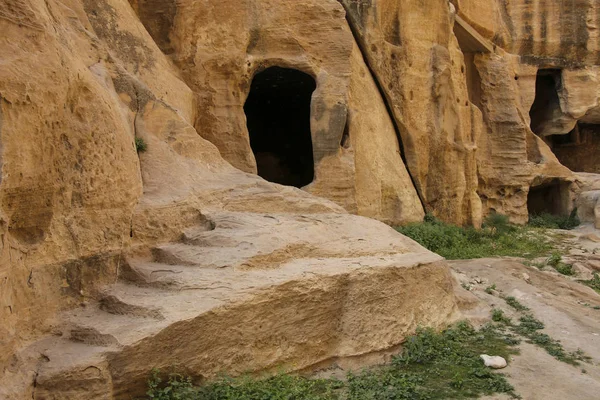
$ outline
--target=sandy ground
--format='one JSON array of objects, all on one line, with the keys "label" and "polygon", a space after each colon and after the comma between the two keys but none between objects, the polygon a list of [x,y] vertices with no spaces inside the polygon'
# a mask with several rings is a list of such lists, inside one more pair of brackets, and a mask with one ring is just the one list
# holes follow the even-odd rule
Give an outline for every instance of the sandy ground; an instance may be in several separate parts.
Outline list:
[{"label": "sandy ground", "polygon": [[[592,359],[591,363],[583,363],[577,367],[558,361],[537,346],[523,342],[520,346],[520,354],[509,360],[509,366],[504,370],[517,392],[525,400],[589,400],[600,399],[600,308],[600,295],[576,280],[588,279],[594,270],[600,270],[600,232],[586,226],[577,230],[562,234],[564,261],[578,263],[578,277],[565,277],[548,268],[541,270],[534,266],[527,266],[521,260],[501,258],[458,261],[450,262],[453,273],[461,285],[457,285],[457,290],[465,316],[476,323],[481,323],[488,319],[492,308],[499,308],[515,320],[521,315],[506,304],[499,295],[512,296],[531,309],[532,313],[547,326],[543,331],[561,342],[567,351],[583,350]],[[489,295],[484,289],[495,284],[497,290]],[[507,396],[493,396],[485,399],[507,399]]]}]

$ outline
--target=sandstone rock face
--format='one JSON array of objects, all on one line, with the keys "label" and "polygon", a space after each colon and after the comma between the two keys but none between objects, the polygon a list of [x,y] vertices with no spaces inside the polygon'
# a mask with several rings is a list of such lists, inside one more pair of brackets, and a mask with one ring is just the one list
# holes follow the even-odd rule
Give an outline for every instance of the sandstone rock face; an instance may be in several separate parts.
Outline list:
[{"label": "sandstone rock face", "polygon": [[[581,219],[600,227],[598,148],[600,133],[600,8],[595,1],[458,0],[433,2],[384,0],[205,0],[4,0],[0,5],[0,379],[0,397],[52,399],[125,398],[140,394],[149,369],[181,362],[189,375],[211,377],[220,372],[295,370],[331,359],[379,351],[398,344],[418,325],[441,326],[457,317],[451,279],[443,260],[378,222],[347,214],[356,213],[393,225],[419,221],[427,211],[450,223],[479,225],[488,213],[499,212],[522,224],[535,212],[569,213],[576,205]],[[313,181],[301,188],[273,184],[260,178],[245,106],[258,75],[272,67],[298,71],[315,85],[307,104]],[[145,153],[136,152],[136,139],[148,145]],[[275,91],[280,81],[267,84]]]},{"label": "sandstone rock face", "polygon": [[[520,65],[515,56],[495,54],[487,56],[479,55],[476,60],[482,83],[482,109],[486,123],[488,134],[479,136],[478,148],[479,190],[485,212],[492,211],[511,216],[513,222],[526,223],[528,218],[528,197],[531,187],[549,185],[565,185],[557,190],[567,196],[569,192],[568,184],[574,180],[572,173],[560,164],[550,149],[529,127],[528,111],[533,101],[532,96],[524,97],[521,93],[535,93],[536,68]],[[562,212],[568,212],[568,206]]]},{"label": "sandstone rock face", "polygon": [[[186,348],[181,344],[163,342],[193,318],[210,333],[240,329],[240,345],[252,337],[257,346],[245,361],[216,351],[207,370],[202,359],[190,360],[190,373],[210,376],[222,371],[293,369],[309,366],[327,359],[376,351],[398,344],[419,324],[440,326],[456,317],[450,277],[440,259],[380,223],[348,216],[340,206],[298,189],[272,184],[232,166],[222,156],[231,160],[209,132],[195,129],[200,125],[238,134],[225,126],[243,122],[240,103],[226,116],[227,98],[219,97],[213,109],[200,101],[214,92],[210,86],[201,86],[203,69],[193,72],[184,66],[183,48],[198,54],[216,87],[232,83],[219,73],[227,59],[200,47],[202,31],[175,40],[176,28],[160,41],[156,35],[172,25],[167,18],[149,25],[148,2],[11,0],[0,5],[0,53],[4,62],[0,66],[2,178],[0,188],[1,265],[0,398],[110,398],[137,393],[156,359],[137,363],[150,348]],[[338,23],[320,35],[341,48],[295,54],[302,62],[283,54],[287,43],[270,39],[256,46],[276,46],[269,56],[295,67],[310,66],[320,85],[313,99],[315,141],[322,143],[320,164],[331,162],[337,172],[347,167],[334,164],[340,154],[355,152],[342,147],[351,81],[357,89],[376,92],[358,54],[352,55],[352,40],[340,5],[334,2],[293,18],[308,38],[294,49],[308,45],[316,30],[307,20],[328,28],[332,20]],[[395,223],[419,220],[424,213],[401,160],[398,144],[378,99],[368,102],[355,97],[352,104],[361,112],[347,129],[356,134],[346,143],[360,149],[361,158],[350,157],[351,171],[377,158],[379,167],[368,164],[373,181],[362,177],[347,186],[358,195],[343,206]],[[281,333],[289,342],[288,350],[258,328],[241,329],[228,324],[241,315],[262,315],[269,325],[287,315],[290,319]],[[164,292],[169,287],[190,287],[198,295],[208,287],[227,286],[237,281],[232,290],[219,289],[221,300],[200,297],[188,300],[176,296],[192,291]],[[169,310],[162,311],[122,296],[133,293],[154,304],[167,293],[174,296]],[[300,335],[298,296],[315,304],[302,312],[316,317]],[[153,267],[183,273],[183,281],[160,283]],[[195,244],[179,242],[183,232],[192,228],[197,235],[213,231],[211,239],[194,236]],[[377,310],[369,307],[385,287],[391,302],[378,302]],[[163,251],[167,241],[183,248],[183,253]],[[146,142],[147,152],[136,154],[135,139]],[[203,265],[196,264],[208,247],[214,253]],[[281,26],[288,9],[272,22],[272,28]],[[164,17],[171,15],[166,3],[156,5]],[[192,30],[204,25],[190,22],[176,26]],[[132,373],[131,385],[114,377]],[[231,31],[238,28],[231,12],[221,15],[231,19]],[[197,350],[210,343],[200,341],[189,345]],[[279,229],[262,223],[280,220]],[[227,267],[233,256],[240,251],[237,262]],[[221,122],[211,125],[213,111]],[[383,134],[369,141],[379,127]],[[198,9],[194,18],[200,18],[205,10]],[[196,306],[185,310],[186,300]],[[364,120],[363,111],[375,114]],[[252,168],[252,154],[245,150]],[[197,37],[195,45],[185,41]]]},{"label": "sandstone rock face", "polygon": [[600,229],[600,175],[596,174],[578,173],[576,182],[578,187],[579,196],[577,199],[576,204],[579,218],[582,222],[591,223],[598,229]]},{"label": "sandstone rock face", "polygon": [[596,131],[598,102],[597,69],[598,40],[595,28],[599,8],[594,2],[582,1],[568,4],[559,1],[543,2],[514,2],[488,1],[484,7],[479,1],[455,0],[454,4],[458,14],[476,28],[478,32],[498,46],[494,54],[478,55],[475,60],[481,83],[482,111],[488,134],[480,136],[478,153],[479,191],[483,204],[484,214],[495,211],[509,215],[514,222],[526,222],[528,213],[535,212],[531,202],[550,186],[556,194],[546,196],[566,198],[559,212],[565,213],[572,209],[575,195],[569,191],[577,192],[577,187],[570,184],[576,179],[567,168],[579,172],[595,172],[591,155],[595,153],[596,134],[579,134],[579,131]]},{"label": "sandstone rock face", "polygon": [[[47,317],[62,306],[59,299],[72,290],[76,292],[93,262],[85,262],[86,257],[96,257],[99,264],[110,265],[114,255],[128,238],[132,210],[142,193],[142,185],[139,162],[135,152],[134,135],[118,96],[106,78],[107,72],[103,67],[110,55],[100,42],[81,41],[81,33],[90,28],[82,5],[64,10],[56,3],[10,1],[0,5],[2,39],[0,45],[3,62],[0,72],[2,175],[0,190],[1,252],[0,274],[2,306],[0,310],[2,346],[0,364],[7,362],[14,347],[48,329]],[[106,271],[98,264],[94,273],[100,284]],[[60,26],[60,36],[52,30]]]},{"label": "sandstone rock face", "polygon": [[[371,216],[393,224],[418,221],[423,212],[418,210],[419,199],[401,161],[393,158],[401,152],[398,144],[377,142],[360,150],[349,149],[345,134],[352,128],[348,119],[350,75],[375,95],[368,105],[385,120],[388,114],[379,100],[369,73],[357,75],[361,57],[352,57],[353,39],[344,17],[344,10],[337,1],[331,0],[325,2],[309,0],[299,2],[253,0],[241,2],[168,2],[170,6],[157,6],[152,2],[133,2],[142,21],[165,53],[171,54],[196,97],[195,127],[198,133],[216,145],[222,156],[234,166],[250,173],[257,173],[256,161],[251,146],[244,108],[255,74],[274,66],[297,69],[311,75],[316,80],[316,89],[312,95],[310,124],[314,159],[314,181],[306,188],[309,192],[331,199],[349,211]],[[383,159],[395,159],[389,171],[380,168],[366,180],[356,173],[357,158],[370,158],[374,156],[370,148],[385,145],[372,150]],[[359,131],[378,136],[367,130],[376,127],[368,126]],[[357,112],[366,111],[364,104]],[[163,7],[173,11],[165,13]]]},{"label": "sandstone rock face", "polygon": [[507,1],[497,0],[452,0],[459,14],[471,23],[481,34],[494,41],[496,45],[511,53],[523,56],[523,62],[547,66],[559,64],[566,66],[594,65],[599,63],[600,37],[597,32],[599,21],[598,4],[592,0],[561,1],[525,0]]},{"label": "sandstone rock face", "polygon": [[[61,335],[36,342],[18,356],[24,364],[34,354],[42,354],[45,360],[35,370],[35,388],[28,398],[45,399],[49,398],[88,399],[91,393],[100,398],[125,399],[142,395],[151,368],[169,369],[172,365],[182,365],[181,372],[196,378],[210,378],[224,372],[235,375],[253,371],[273,372],[306,368],[332,358],[349,357],[389,348],[399,343],[420,325],[440,327],[457,317],[449,272],[441,258],[378,222],[364,218],[338,214],[294,215],[219,211],[209,215],[212,226],[188,229],[180,242],[131,251],[124,259],[119,270],[119,283],[105,287],[96,302],[62,314]],[[9,372],[5,379],[20,377]]]},{"label": "sandstone rock face", "polygon": [[[424,210],[403,161],[396,131],[379,92],[364,61],[359,48],[355,45],[353,49],[351,62],[352,70],[349,93],[349,107],[346,137],[343,145],[338,154],[328,157],[319,164],[318,174],[327,177],[310,185],[307,189],[312,193],[323,197],[332,198],[340,205],[346,200],[345,209],[366,216],[375,218],[392,225],[422,221]],[[342,189],[336,193],[331,189]]]},{"label": "sandstone rock face", "polygon": [[[188,84],[197,95],[196,129],[204,137],[216,144],[224,158],[238,168],[248,172],[256,172],[256,165],[250,146],[243,107],[249,92],[252,79],[256,72],[271,66],[290,67],[306,72],[315,78],[317,85],[311,104],[311,127],[316,162],[338,151],[346,120],[348,76],[350,71],[349,59],[352,46],[352,37],[346,25],[343,10],[336,1],[313,1],[289,2],[281,0],[253,1],[233,1],[176,2],[177,11],[169,35],[173,49],[173,57],[185,76]],[[149,13],[141,13],[142,20],[146,25],[154,23],[154,19],[147,20],[142,17]],[[152,2],[140,3],[140,9],[153,7]],[[156,17],[161,17],[160,10],[153,8]]]},{"label": "sandstone rock face", "polygon": [[[452,31],[452,17],[447,3],[441,2],[426,5],[416,1],[383,1],[375,3],[368,1],[343,1],[350,21],[354,28],[359,43],[391,107],[392,117],[400,133],[408,168],[426,209],[442,219],[460,224],[471,223],[478,225],[481,220],[481,203],[477,194],[477,178],[475,156],[475,138],[477,134],[477,111],[472,108],[467,92],[463,57]],[[435,29],[421,29],[432,25]]]}]

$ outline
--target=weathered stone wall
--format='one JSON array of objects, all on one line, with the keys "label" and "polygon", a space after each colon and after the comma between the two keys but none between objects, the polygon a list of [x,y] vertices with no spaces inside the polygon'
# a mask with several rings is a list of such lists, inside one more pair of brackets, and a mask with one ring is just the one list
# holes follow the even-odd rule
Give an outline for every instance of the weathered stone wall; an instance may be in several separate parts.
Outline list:
[{"label": "weathered stone wall", "polygon": [[[174,51],[179,42],[152,39],[126,0],[116,0],[55,2],[13,0],[0,4],[0,54],[7,61],[0,65],[0,144],[2,173],[0,183],[0,307],[1,369],[9,375],[19,370],[22,360],[14,358],[15,349],[53,330],[56,313],[92,299],[98,287],[115,281],[124,248],[178,239],[184,227],[204,222],[203,209],[222,209],[261,212],[343,212],[338,206],[298,190],[266,183],[256,176],[238,171],[222,158],[217,148],[199,135],[193,125],[211,126],[201,113],[207,110],[201,96],[214,92],[209,88],[199,93],[189,88],[181,76],[195,75],[185,69],[181,73],[159,47],[167,53],[170,42]],[[335,159],[343,150],[340,145],[344,129],[351,70],[352,40],[340,6],[334,2],[327,7],[338,24],[321,35],[321,52],[313,67],[322,88],[313,105],[324,120],[315,120],[316,131],[322,133],[323,148],[322,159]],[[374,182],[384,187],[373,200],[359,200],[362,208],[374,207],[368,214],[395,223],[419,220],[423,212],[401,161],[395,137],[388,131],[385,141],[374,148],[373,159],[382,154],[398,176],[379,168]],[[261,61],[252,68],[264,67],[268,62],[308,66],[308,52],[285,54],[286,45],[272,39],[263,44],[276,47],[265,53],[277,61]],[[301,21],[308,20],[326,27],[331,16],[315,5],[311,15],[294,17],[309,37],[317,28]],[[207,52],[203,55],[218,73],[224,55]],[[350,182],[350,189],[363,184],[362,197],[371,194],[372,181]],[[221,122],[237,124],[243,122],[243,113],[221,117]],[[146,153],[136,154],[135,138],[141,138],[149,145]],[[171,24],[164,20],[149,31],[155,36]],[[326,38],[344,46],[337,53],[323,42]],[[326,72],[327,58],[340,63],[333,73]],[[281,12],[270,28],[282,26],[285,14]],[[220,75],[209,81],[219,86],[228,82]],[[368,90],[374,90],[368,76],[355,76],[365,81]],[[238,31],[231,12],[221,16],[232,20],[232,30]],[[385,117],[379,102],[369,106]],[[133,4],[142,15],[144,3]],[[247,87],[238,90],[240,96],[247,94]],[[243,67],[247,56],[244,46]]]},{"label": "weathered stone wall", "polygon": [[379,2],[342,0],[361,47],[389,103],[393,119],[400,133],[408,169],[426,209],[442,219],[459,224],[472,223],[476,225],[481,221],[481,208],[479,199],[476,193],[477,185],[474,138],[472,125],[472,109],[467,93],[464,62],[452,31],[452,17],[448,3],[440,1],[430,4],[414,1],[383,1]]},{"label": "weathered stone wall", "polygon": [[568,139],[574,141],[561,144],[550,144],[554,153],[563,165],[575,172],[580,172],[600,174],[600,162],[597,157],[600,153],[600,127],[597,125],[581,125],[578,129],[579,132],[576,134],[576,138]]},{"label": "weathered stone wall", "polygon": [[[177,2],[175,15],[168,24],[164,21],[165,14],[151,2],[135,2],[142,21],[166,52],[171,54],[196,96],[197,111],[194,125],[199,134],[216,145],[223,157],[234,166],[244,171],[256,174],[256,162],[252,151],[243,107],[249,93],[254,74],[272,66],[298,69],[314,77],[317,85],[311,104],[311,126],[316,179],[305,190],[334,201],[350,212],[356,212],[396,224],[418,221],[423,215],[422,207],[400,157],[400,145],[393,140],[364,142],[359,150],[352,148],[353,135],[389,136],[389,130],[384,133],[373,130],[376,126],[370,125],[357,129],[349,119],[348,114],[377,113],[377,118],[385,121],[387,112],[369,73],[358,74],[350,68],[364,62],[360,57],[352,57],[353,38],[346,21],[344,10],[336,0],[322,1],[247,0],[243,1]],[[348,104],[351,79],[374,95],[368,99],[354,97],[355,104]],[[357,170],[357,160],[371,159],[370,165],[383,164],[384,168],[366,166],[370,170],[369,179],[364,179],[364,161]],[[353,132],[344,149],[344,133]]]},{"label": "weathered stone wall", "polygon": [[[298,0],[179,0],[4,0],[0,5],[0,322],[0,368],[10,379],[22,366],[14,351],[36,338],[54,332],[56,313],[92,299],[99,286],[116,280],[124,249],[178,239],[187,226],[207,223],[206,210],[293,213],[359,213],[392,224],[419,221],[427,211],[448,222],[478,225],[487,213],[499,212],[522,224],[528,219],[528,192],[552,183],[564,189],[579,178],[559,162],[549,146],[531,130],[530,110],[536,98],[536,78],[540,69],[560,70],[555,90],[559,102],[545,134],[566,135],[577,124],[600,124],[600,7],[595,0],[462,0],[425,2],[414,0]],[[315,162],[315,181],[303,191],[267,183],[257,176],[243,108],[255,73],[274,65],[302,70],[316,79],[317,88],[312,97],[311,125]],[[454,32],[455,12],[490,43],[491,53],[464,52]],[[600,224],[597,186],[575,184],[571,190],[587,192],[579,201],[586,219]],[[136,154],[135,138],[146,141],[148,152]],[[587,147],[587,165],[597,158],[597,147]],[[336,205],[306,192],[333,200]],[[572,204],[572,193],[564,196]]]},{"label": "weathered stone wall", "polygon": [[[2,177],[0,189],[0,209],[2,233],[0,276],[1,287],[0,328],[1,345],[0,366],[11,356],[11,348],[49,329],[47,318],[64,305],[63,299],[88,273],[99,281],[106,277],[114,256],[128,239],[133,208],[141,194],[142,186],[139,163],[134,146],[134,133],[110,80],[107,66],[110,55],[99,43],[81,42],[81,32],[92,29],[80,3],[67,10],[52,2],[34,1],[8,1],[0,4],[0,29],[3,33],[0,44],[3,63],[0,69],[0,106],[2,110]],[[93,256],[90,262],[80,261]]]},{"label": "weathered stone wall", "polygon": [[458,14],[471,24],[478,32],[497,46],[494,54],[477,56],[475,60],[481,80],[482,109],[487,133],[480,136],[478,153],[479,193],[483,203],[484,214],[494,211],[509,215],[513,221],[524,223],[528,217],[527,196],[531,187],[542,185],[557,179],[567,183],[575,180],[573,174],[559,162],[548,145],[532,132],[529,112],[536,98],[536,77],[539,69],[552,69],[558,71],[558,81],[554,89],[557,96],[556,109],[546,115],[545,127],[540,136],[569,133],[578,121],[596,123],[598,104],[597,64],[599,50],[597,30],[592,28],[598,24],[599,7],[592,1],[517,1],[513,2],[456,0],[454,4]]}]

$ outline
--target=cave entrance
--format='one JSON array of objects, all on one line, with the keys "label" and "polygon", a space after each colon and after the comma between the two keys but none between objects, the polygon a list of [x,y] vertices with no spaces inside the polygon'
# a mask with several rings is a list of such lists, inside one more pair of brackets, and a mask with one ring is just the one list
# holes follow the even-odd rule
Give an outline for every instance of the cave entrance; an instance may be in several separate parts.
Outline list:
[{"label": "cave entrance", "polygon": [[314,168],[313,149],[310,124],[312,94],[316,88],[316,81],[309,75],[297,70],[278,67],[271,67],[257,74],[253,80],[248,98],[244,106],[250,138],[250,143],[255,156],[259,175],[268,181],[289,186],[304,187],[314,180]]},{"label": "cave entrance", "polygon": [[556,179],[549,183],[538,186],[531,187],[529,191],[527,202],[529,215],[534,215],[549,214],[559,216],[569,215],[570,211],[570,198],[569,183],[560,181]]},{"label": "cave entrance", "polygon": [[549,145],[561,164],[575,172],[600,173],[600,135],[600,125],[594,124],[587,124],[578,122],[574,129],[569,134],[563,135],[553,135],[546,138]]},{"label": "cave entrance", "polygon": [[531,130],[538,136],[543,137],[552,133],[553,128],[552,123],[561,116],[560,102],[559,98],[558,91],[562,84],[562,72],[558,69],[542,69],[538,71],[536,79],[536,89],[534,102],[530,110],[531,124]]}]

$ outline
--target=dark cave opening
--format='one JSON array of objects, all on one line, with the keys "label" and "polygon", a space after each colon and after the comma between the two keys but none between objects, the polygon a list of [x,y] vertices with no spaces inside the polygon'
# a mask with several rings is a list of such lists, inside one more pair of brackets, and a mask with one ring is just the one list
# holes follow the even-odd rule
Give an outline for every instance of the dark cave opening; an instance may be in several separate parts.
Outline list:
[{"label": "dark cave opening", "polygon": [[536,186],[530,188],[527,200],[528,211],[529,215],[539,215],[547,213],[552,215],[561,216],[569,215],[570,211],[569,202],[570,199],[569,182],[562,182],[556,179],[547,184]]},{"label": "dark cave opening", "polygon": [[309,75],[297,70],[278,67],[271,67],[259,73],[254,77],[248,98],[244,106],[250,138],[250,143],[257,162],[258,174],[266,180],[289,186],[302,187],[311,183],[314,178],[314,168],[313,149],[310,124],[312,94],[316,88],[316,81]]},{"label": "dark cave opening", "polygon": [[562,84],[562,72],[558,69],[540,69],[537,74],[536,81],[536,89],[534,102],[530,110],[531,124],[531,130],[536,134],[541,137],[545,136],[547,125],[551,124],[554,119],[556,114],[560,114],[560,102],[558,94],[558,90]]},{"label": "dark cave opening", "polygon": [[553,152],[560,162],[563,165],[575,172],[600,173],[600,135],[600,125],[596,124],[589,124],[578,122],[575,127],[569,134],[563,135],[552,135],[545,138],[546,142],[551,148]]}]

